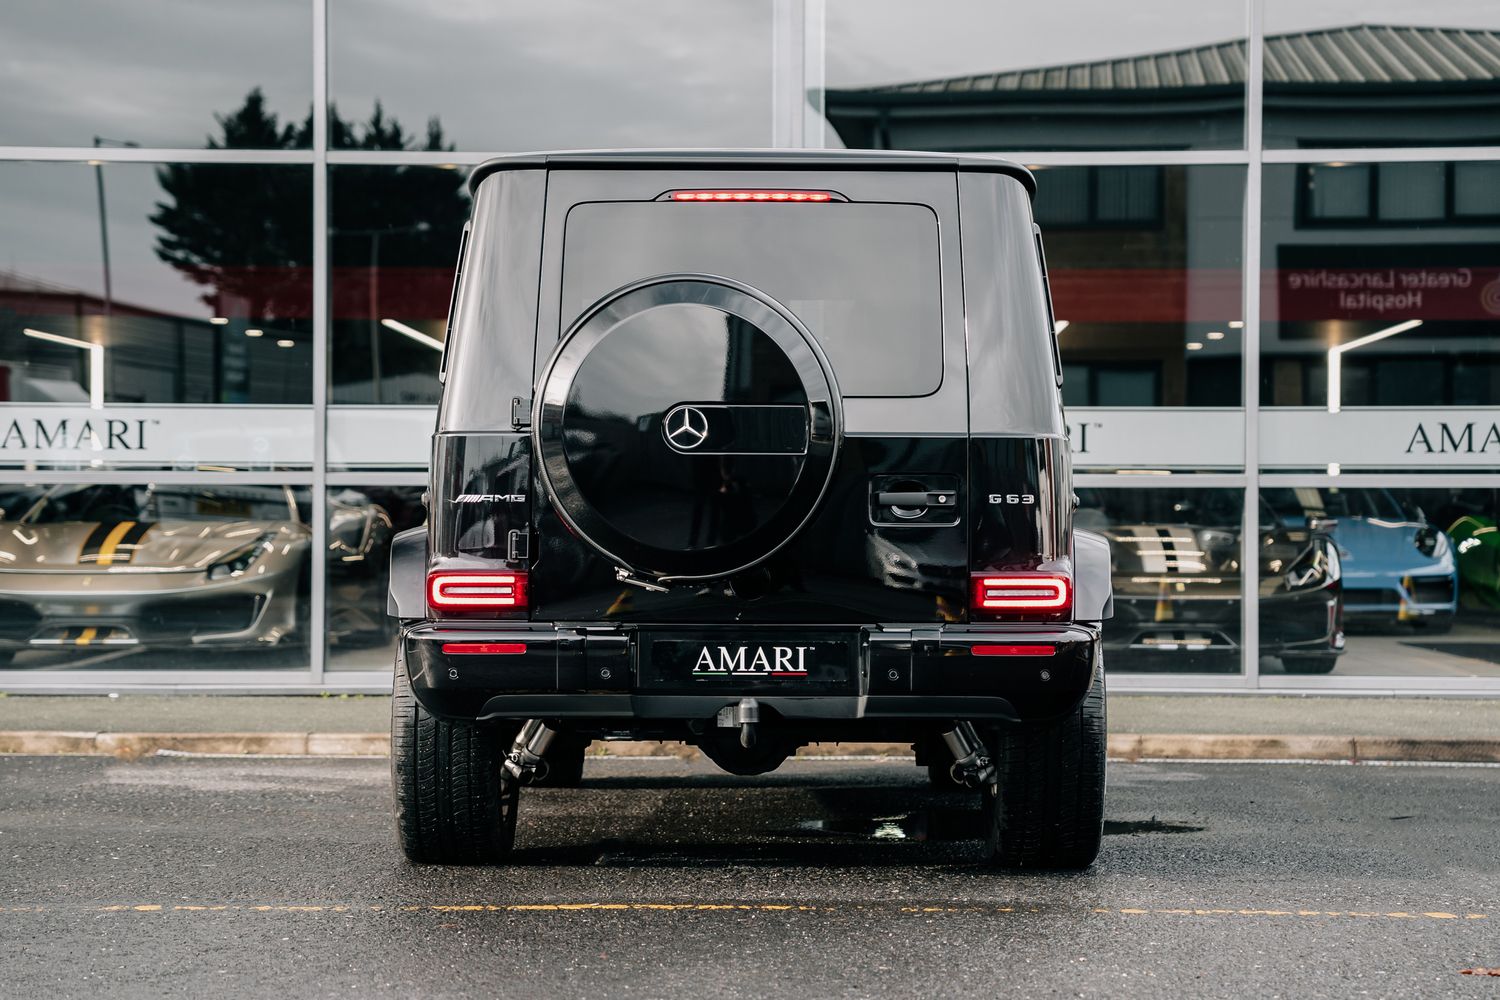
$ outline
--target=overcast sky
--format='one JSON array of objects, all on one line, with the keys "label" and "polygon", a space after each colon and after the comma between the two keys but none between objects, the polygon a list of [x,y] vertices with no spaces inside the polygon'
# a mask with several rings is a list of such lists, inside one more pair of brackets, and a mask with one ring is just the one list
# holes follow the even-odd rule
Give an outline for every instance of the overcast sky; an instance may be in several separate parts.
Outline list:
[{"label": "overcast sky", "polygon": [[[435,114],[460,147],[475,150],[651,144],[762,144],[770,139],[770,0],[473,0],[330,0],[330,91],[345,117],[365,117],[377,98],[416,132]],[[251,87],[260,86],[284,119],[303,119],[311,103],[311,3],[298,0],[5,0],[0,18],[0,144],[90,145],[96,133],[149,146],[200,146],[214,127],[212,115],[237,106]],[[1245,6],[1236,0],[924,0],[827,0],[827,84],[857,86],[1143,54],[1241,37]],[[1500,1],[1486,0],[1265,0],[1268,31],[1292,31],[1360,22],[1500,28]]]}]

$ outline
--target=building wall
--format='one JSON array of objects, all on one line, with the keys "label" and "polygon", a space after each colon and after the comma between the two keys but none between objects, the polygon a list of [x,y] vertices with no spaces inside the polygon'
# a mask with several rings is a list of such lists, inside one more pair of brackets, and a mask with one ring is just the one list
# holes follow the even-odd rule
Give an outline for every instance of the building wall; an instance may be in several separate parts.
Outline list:
[{"label": "building wall", "polygon": [[[17,1],[0,21],[0,538],[0,562],[56,540],[56,560],[100,559],[76,528],[178,517],[211,541],[188,555],[157,527],[110,559],[220,562],[274,532],[277,585],[236,597],[177,596],[179,631],[135,643],[130,610],[104,599],[45,644],[0,650],[0,687],[157,685],[378,689],[388,674],[392,637],[381,611],[389,534],[417,523],[453,264],[467,211],[466,170],[494,153],[566,147],[842,145],[997,152],[1034,166],[1053,280],[1081,497],[1090,523],[1128,541],[1146,532],[1171,544],[1128,542],[1116,568],[1121,589],[1156,579],[1134,616],[1113,626],[1111,662],[1123,688],[1500,690],[1500,430],[1500,132],[1500,16],[1492,3],[1440,0],[1415,11],[1392,0],[1059,2],[1025,10],[973,0],[652,0],[432,7],[389,0],[271,0],[253,5]],[[1348,648],[1325,676],[1287,673],[1290,565],[1272,554],[1318,535],[1333,540],[1351,590]],[[0,567],[0,640],[28,633],[28,576]]]}]

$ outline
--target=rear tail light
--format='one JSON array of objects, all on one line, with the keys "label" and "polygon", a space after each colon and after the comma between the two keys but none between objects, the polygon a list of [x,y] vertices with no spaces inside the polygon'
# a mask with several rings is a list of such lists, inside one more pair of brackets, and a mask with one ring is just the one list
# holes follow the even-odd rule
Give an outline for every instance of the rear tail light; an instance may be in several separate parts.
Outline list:
[{"label": "rear tail light", "polygon": [[972,655],[981,656],[1052,656],[1056,654],[1056,647],[1051,645],[991,644],[979,644],[971,647],[970,651]]},{"label": "rear tail light", "polygon": [[527,647],[524,642],[449,642],[441,644],[442,653],[449,655],[520,655],[526,653]]},{"label": "rear tail light", "polygon": [[670,192],[667,197],[672,201],[681,202],[825,203],[845,200],[840,196],[828,191],[762,190],[679,190]]},{"label": "rear tail light", "polygon": [[429,573],[427,590],[428,604],[434,612],[471,612],[521,610],[527,607],[527,574],[522,572],[466,571],[444,571]]},{"label": "rear tail light", "polygon": [[972,607],[975,611],[998,617],[1043,615],[1055,617],[1070,611],[1072,598],[1071,580],[1068,576],[1054,573],[997,573],[993,574],[975,574],[972,578]]}]

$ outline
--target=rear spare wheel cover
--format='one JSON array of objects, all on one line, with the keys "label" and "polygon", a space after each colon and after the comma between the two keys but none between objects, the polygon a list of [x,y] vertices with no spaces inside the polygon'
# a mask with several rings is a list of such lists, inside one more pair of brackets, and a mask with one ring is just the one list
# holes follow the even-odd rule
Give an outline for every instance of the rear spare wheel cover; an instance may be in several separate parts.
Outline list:
[{"label": "rear spare wheel cover", "polygon": [[727,279],[698,275],[670,275],[645,280],[616,291],[585,312],[564,337],[543,371],[533,416],[533,439],[544,487],[557,512],[575,533],[619,566],[661,580],[694,580],[728,576],[760,563],[792,539],[813,515],[833,475],[841,426],[838,394],[832,372],[817,342],[789,311],[757,290]]}]

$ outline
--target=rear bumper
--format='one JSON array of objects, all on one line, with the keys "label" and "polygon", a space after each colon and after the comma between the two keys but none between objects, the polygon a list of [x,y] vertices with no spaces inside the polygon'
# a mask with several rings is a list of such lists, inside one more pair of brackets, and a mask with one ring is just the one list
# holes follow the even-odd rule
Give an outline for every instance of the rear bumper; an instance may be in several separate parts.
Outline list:
[{"label": "rear bumper", "polygon": [[[819,720],[984,718],[1026,720],[1054,718],[1075,708],[1089,689],[1098,658],[1099,638],[1096,628],[1075,624],[1010,626],[882,627],[842,628],[803,626],[766,627],[616,628],[425,622],[404,629],[401,647],[415,696],[430,713],[453,718],[550,718],[616,720],[686,720],[707,718],[747,696],[788,720]],[[774,635],[779,642],[847,639],[852,647],[849,676],[811,688],[794,681],[735,677],[664,679],[644,663],[653,639],[753,643],[759,634]],[[496,643],[525,650],[494,655],[444,652],[445,644]],[[1004,647],[1003,655],[976,655],[974,647]]]}]

